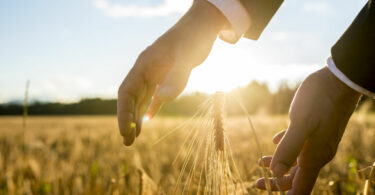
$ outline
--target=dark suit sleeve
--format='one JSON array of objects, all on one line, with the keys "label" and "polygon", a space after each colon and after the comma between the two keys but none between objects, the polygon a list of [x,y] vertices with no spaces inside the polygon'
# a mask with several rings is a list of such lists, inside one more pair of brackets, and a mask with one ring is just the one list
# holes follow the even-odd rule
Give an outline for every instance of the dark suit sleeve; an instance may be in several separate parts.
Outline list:
[{"label": "dark suit sleeve", "polygon": [[371,92],[375,92],[375,1],[370,0],[361,11],[351,25],[337,42],[331,49],[332,58],[337,68],[354,83]]},{"label": "dark suit sleeve", "polygon": [[250,39],[257,40],[260,36],[265,28],[272,18],[281,5],[283,1],[284,0],[240,0],[241,2],[248,12],[252,21],[251,27],[248,30],[245,34],[245,37]]}]

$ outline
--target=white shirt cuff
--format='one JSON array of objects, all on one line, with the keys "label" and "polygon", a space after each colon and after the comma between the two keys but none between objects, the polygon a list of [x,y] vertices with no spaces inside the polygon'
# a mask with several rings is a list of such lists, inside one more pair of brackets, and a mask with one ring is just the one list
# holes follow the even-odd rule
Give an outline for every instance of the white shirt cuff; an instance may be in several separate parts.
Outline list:
[{"label": "white shirt cuff", "polygon": [[329,57],[327,61],[328,69],[340,80],[349,87],[358,92],[367,96],[372,97],[370,98],[375,98],[375,93],[372,92],[360,86],[352,81],[343,73],[337,68],[332,58],[333,57]]},{"label": "white shirt cuff", "polygon": [[221,11],[226,18],[230,24],[232,26],[222,29],[219,35],[220,39],[224,40],[224,41],[232,43],[236,43],[243,35],[249,28],[252,22],[250,17],[247,11],[239,1],[240,0],[206,0],[211,3]]}]

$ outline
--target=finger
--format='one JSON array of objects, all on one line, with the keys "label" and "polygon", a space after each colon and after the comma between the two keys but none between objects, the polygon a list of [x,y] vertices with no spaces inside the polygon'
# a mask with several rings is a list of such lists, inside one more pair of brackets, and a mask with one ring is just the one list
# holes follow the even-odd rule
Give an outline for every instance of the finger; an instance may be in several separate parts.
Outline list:
[{"label": "finger", "polygon": [[145,119],[149,120],[153,118],[155,116],[159,109],[162,104],[161,100],[158,105],[154,104],[157,102],[156,98],[156,94],[158,93],[160,86],[161,85],[157,85],[155,88],[153,93],[151,97],[150,96],[151,102],[147,105],[148,107],[146,109],[146,113],[144,117],[148,117]]},{"label": "finger", "polygon": [[184,89],[188,81],[191,71],[191,69],[187,68],[181,68],[177,66],[174,66],[170,71],[161,85],[157,87],[156,92],[148,109],[147,113],[149,117],[152,117],[156,115],[156,114],[160,109],[164,101],[170,101],[175,99]]},{"label": "finger", "polygon": [[161,101],[157,96],[153,96],[155,97],[153,98],[151,103],[147,111],[147,113],[148,117],[152,118],[153,117],[157,114],[161,107],[163,103],[162,99]]},{"label": "finger", "polygon": [[136,136],[137,138],[140,134],[142,127],[142,125],[146,111],[147,107],[147,104],[143,104],[139,109],[140,117],[138,117],[136,125]]},{"label": "finger", "polygon": [[[273,143],[275,144],[279,144],[281,140],[284,136],[286,132],[286,130],[285,130],[278,132],[273,138]],[[297,162],[295,161],[293,165],[294,166],[296,166]],[[272,157],[271,160],[272,162]]]},{"label": "finger", "polygon": [[310,194],[312,190],[317,178],[319,174],[320,169],[319,168],[315,168],[315,169],[299,167],[294,177],[292,185],[293,186],[291,190],[286,194],[291,195],[306,194]]},{"label": "finger", "polygon": [[128,93],[125,92],[125,94],[120,93],[118,98],[117,107],[118,119],[118,123],[120,131],[121,136],[126,136],[131,133],[131,127],[134,122],[135,101],[134,97]]},{"label": "finger", "polygon": [[125,146],[129,146],[133,144],[135,140],[135,136],[136,138],[135,133],[136,133],[135,128],[132,132],[132,134],[128,135],[123,138],[123,143]]},{"label": "finger", "polygon": [[174,66],[170,71],[163,82],[160,86],[160,88],[157,92],[157,97],[162,101],[170,101],[175,99],[184,89],[188,81],[191,72],[191,68],[182,68],[178,66]]},{"label": "finger", "polygon": [[140,133],[142,128],[142,124],[145,116],[146,111],[152,97],[152,96],[155,92],[155,88],[156,88],[154,84],[147,84],[145,88],[146,89],[140,102],[138,106],[136,122],[136,137],[138,137]]},{"label": "finger", "polygon": [[[260,166],[269,167],[271,163],[272,159],[272,156],[263,156],[260,160],[259,158],[258,165]],[[278,133],[274,136],[273,141],[276,144],[278,144],[280,140],[281,140],[285,133],[285,129],[284,131],[282,131]]]},{"label": "finger", "polygon": [[136,107],[134,115],[135,115],[134,119],[135,127],[134,131],[136,131],[131,135],[135,135],[139,133],[140,133],[141,123],[139,122],[142,117],[141,109],[145,101],[148,89],[148,87],[146,83],[145,82],[144,87],[138,95],[137,99],[136,100]]},{"label": "finger", "polygon": [[313,131],[317,126],[319,122],[321,112],[317,107],[316,99],[314,95],[312,95],[317,87],[315,82],[311,82],[311,79],[306,79],[300,86],[295,96],[291,105],[290,116],[291,121],[289,126],[285,134],[278,145],[275,152],[273,159],[271,163],[271,169],[276,177],[279,177],[286,173],[295,161],[301,150],[304,144],[306,139]]},{"label": "finger", "polygon": [[[298,168],[296,165],[295,167],[293,167],[289,175],[284,176],[279,178],[273,178],[269,179],[270,183],[271,190],[274,191],[280,191],[278,190],[285,191],[292,189],[293,179]],[[262,178],[257,180],[255,185],[258,189],[265,190],[266,190],[266,179],[264,178]]]},{"label": "finger", "polygon": [[135,125],[136,115],[135,117],[137,106],[137,101],[143,90],[145,86],[144,80],[142,75],[133,67],[133,69],[129,73],[121,85],[118,92],[117,111],[119,129],[122,136],[126,136],[132,134],[133,128]]},{"label": "finger", "polygon": [[136,130],[136,126],[134,122],[133,122],[130,127],[127,134],[123,137],[123,143],[125,146],[129,146],[133,144],[135,139]]},{"label": "finger", "polygon": [[272,159],[272,156],[263,156],[262,158],[258,160],[258,165],[260,166],[269,167],[271,163]]},{"label": "finger", "polygon": [[285,130],[278,132],[273,138],[273,143],[275,144],[279,144],[279,143],[285,134],[286,130]]},{"label": "finger", "polygon": [[297,157],[299,154],[305,142],[307,135],[310,134],[311,129],[304,124],[302,120],[295,121],[291,121],[288,129],[278,145],[275,152],[270,166],[273,173],[276,177],[280,177],[285,174],[296,161]]},{"label": "finger", "polygon": [[[263,156],[262,158],[258,160],[258,165],[260,166],[269,167],[271,164],[273,156]],[[297,165],[297,162],[294,162],[293,166]],[[264,164],[262,165],[262,160]]]},{"label": "finger", "polygon": [[[273,178],[269,179],[270,187],[271,187],[271,191],[280,191],[278,190],[285,191],[289,190],[292,188],[292,184],[293,178],[289,175],[278,178]],[[262,178],[257,180],[255,186],[259,189],[263,190],[267,190],[266,185],[266,179],[264,178]]]}]

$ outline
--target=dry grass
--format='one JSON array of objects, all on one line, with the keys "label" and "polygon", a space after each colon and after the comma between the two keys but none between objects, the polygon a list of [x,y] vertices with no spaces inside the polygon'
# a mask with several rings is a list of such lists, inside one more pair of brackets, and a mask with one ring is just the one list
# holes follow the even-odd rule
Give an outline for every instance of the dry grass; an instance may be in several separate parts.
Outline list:
[{"label": "dry grass", "polygon": [[[193,139],[195,135],[202,138],[204,131],[194,131],[202,122],[201,118],[197,118],[185,124],[183,128],[155,144],[156,141],[175,127],[187,120],[183,118],[157,118],[145,124],[141,136],[132,148],[123,147],[118,131],[116,117],[29,117],[26,132],[22,129],[22,117],[6,117],[0,118],[0,194],[141,194],[181,194],[185,187],[184,193],[198,193],[203,194],[203,188],[198,189],[197,182],[206,187],[206,175],[204,170],[201,177],[197,172],[184,171],[181,175],[184,162],[188,162],[184,170],[202,170],[201,168],[191,169],[196,161],[196,166],[202,162],[208,149],[216,151],[215,147],[206,147],[207,140]],[[374,194],[374,179],[369,177],[375,157],[375,116],[371,115],[356,116],[352,119],[344,136],[335,159],[321,171],[320,177],[314,189],[314,194],[352,194],[363,193],[365,184],[367,183],[368,194]],[[248,129],[248,123],[245,117],[235,118],[224,118],[224,135],[227,141],[231,143],[231,147],[224,147],[224,152],[233,147],[232,155],[245,186],[249,194],[261,194],[253,186],[253,182],[263,174],[257,165],[257,158],[256,145]],[[259,141],[264,154],[272,154],[275,147],[272,143],[272,135],[277,132],[287,127],[288,121],[286,116],[254,116],[253,121],[258,131]],[[208,132],[207,139],[213,139],[213,130]],[[183,160],[189,156],[189,152],[202,155],[191,155],[188,161]],[[236,173],[232,164],[229,171]],[[181,178],[180,185],[178,185],[179,174]],[[201,143],[201,150],[196,149]],[[23,133],[26,137],[23,143]],[[188,145],[192,143],[194,147]]]}]

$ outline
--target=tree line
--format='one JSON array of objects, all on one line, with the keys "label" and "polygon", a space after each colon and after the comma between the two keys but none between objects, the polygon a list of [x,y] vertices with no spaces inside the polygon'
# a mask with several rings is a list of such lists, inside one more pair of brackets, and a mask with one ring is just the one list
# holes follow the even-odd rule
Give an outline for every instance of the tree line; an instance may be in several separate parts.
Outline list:
[{"label": "tree line", "polygon": [[[246,86],[238,88],[228,93],[226,98],[225,109],[228,115],[241,115],[245,112],[240,108],[239,101],[245,107],[248,113],[253,114],[257,113],[274,114],[284,114],[288,113],[289,107],[297,88],[298,87],[290,87],[285,83],[281,83],[276,92],[271,92],[268,86],[264,83],[253,81]],[[116,114],[117,99],[108,99],[92,98],[90,99],[82,99],[81,101],[74,103],[38,102],[31,103],[28,107],[28,114],[31,115],[112,115]],[[183,95],[174,101],[165,103],[161,109],[159,114],[169,116],[190,116],[194,114],[202,103],[203,103],[211,96],[207,94],[197,92],[195,93]],[[0,115],[23,115],[23,105],[15,103],[0,104]],[[367,101],[373,102],[367,98],[362,98],[361,102]],[[374,104],[368,109],[375,110]]]}]

